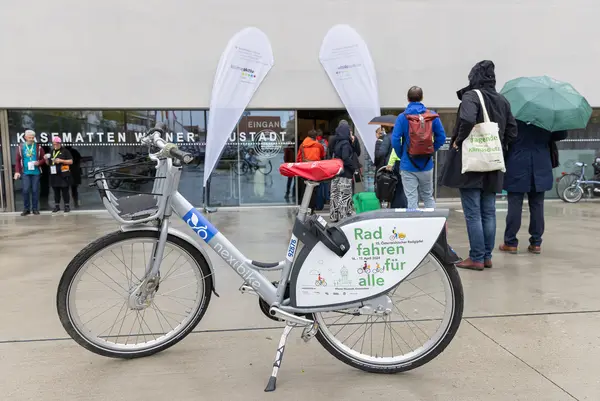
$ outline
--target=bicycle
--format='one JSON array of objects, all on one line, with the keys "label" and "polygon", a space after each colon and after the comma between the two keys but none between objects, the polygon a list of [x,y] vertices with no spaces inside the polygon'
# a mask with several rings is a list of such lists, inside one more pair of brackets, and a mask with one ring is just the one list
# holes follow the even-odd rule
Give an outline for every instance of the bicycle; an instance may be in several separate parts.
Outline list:
[{"label": "bicycle", "polygon": [[246,152],[240,151],[240,155],[241,157],[235,169],[235,173],[239,175],[244,175],[258,171],[264,175],[269,175],[272,171],[272,164],[270,160],[264,161],[260,160],[254,161],[252,157],[255,153],[253,149],[251,149]]},{"label": "bicycle", "polygon": [[124,163],[118,164],[119,168],[112,169],[111,174],[108,180],[111,189],[115,190],[124,185],[137,186],[145,184],[151,181],[152,179],[154,163],[149,160],[147,155],[140,152],[134,153],[119,153]]},{"label": "bicycle", "polygon": [[[580,201],[585,193],[589,198],[594,197],[600,197],[600,158],[597,158],[592,165],[594,169],[595,174],[592,180],[587,180],[584,175],[587,164],[580,162],[576,162],[575,165],[581,168],[579,175],[573,174],[564,175],[561,179],[561,181],[567,177],[571,177],[572,180],[568,186],[563,191],[562,200],[569,203],[576,203]],[[573,180],[571,176],[576,176]]]},{"label": "bicycle", "polygon": [[[109,191],[103,170],[96,171],[94,180],[109,214],[122,225],[120,229],[96,240],[80,251],[64,270],[57,291],[57,312],[68,335],[87,350],[103,356],[128,359],[149,356],[173,346],[189,334],[203,318],[213,293],[218,296],[214,271],[207,247],[216,252],[243,280],[240,293],[257,295],[260,309],[268,318],[285,323],[265,391],[274,391],[288,336],[294,327],[302,328],[301,338],[306,342],[314,338],[331,354],[344,363],[367,372],[393,373],[411,370],[431,361],[447,347],[460,325],[464,303],[462,285],[454,264],[456,259],[447,242],[447,210],[411,211],[379,210],[354,216],[332,226],[320,216],[310,214],[308,207],[313,189],[322,181],[333,179],[344,169],[340,160],[282,164],[279,170],[283,175],[304,178],[307,184],[283,261],[270,263],[258,262],[246,257],[198,210],[177,191],[183,164],[193,162],[193,156],[164,141],[160,124],[141,139],[143,143],[158,150],[148,156],[156,163],[156,180],[151,193],[118,199]],[[386,267],[386,274],[360,276],[344,266],[362,264],[361,255],[376,252],[379,256],[370,256]],[[338,285],[325,292],[315,285],[313,266],[328,265],[329,277]],[[388,244],[380,238],[400,224],[406,235],[419,240],[409,244]],[[193,237],[174,228],[169,223],[173,213],[181,217],[192,230]],[[262,272],[281,271],[280,280],[272,283]]]}]

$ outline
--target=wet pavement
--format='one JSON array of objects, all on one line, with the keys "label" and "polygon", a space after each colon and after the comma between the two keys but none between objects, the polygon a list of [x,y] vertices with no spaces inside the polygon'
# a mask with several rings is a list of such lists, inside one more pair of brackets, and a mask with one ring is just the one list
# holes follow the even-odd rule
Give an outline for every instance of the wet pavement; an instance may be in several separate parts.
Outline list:
[{"label": "wet pavement", "polygon": [[[240,278],[218,258],[213,259],[219,298],[213,296],[207,313],[193,333],[175,347],[151,357],[128,361],[107,359],[86,351],[68,338],[56,314],[56,288],[63,270],[74,255],[93,240],[119,227],[106,213],[79,213],[22,217],[0,214],[0,317],[0,387],[6,400],[145,400],[151,398],[182,400],[223,400],[310,399],[363,400],[378,399],[459,401],[482,400],[599,400],[600,389],[600,264],[597,253],[600,223],[600,204],[591,202],[569,205],[559,202],[546,203],[546,232],[541,256],[521,252],[517,255],[494,254],[494,268],[483,272],[460,271],[465,293],[464,321],[452,343],[440,356],[419,369],[396,375],[375,375],[355,370],[332,357],[314,340],[305,345],[296,330],[291,334],[275,394],[263,394],[280,334],[279,324],[262,316],[255,297],[239,294]],[[223,210],[211,216],[213,223],[248,256],[256,260],[276,261],[285,253],[294,216],[291,208]],[[459,205],[447,205],[452,210],[448,233],[453,248],[462,256],[467,255],[468,245],[463,215]],[[499,203],[497,243],[501,241],[507,205]],[[525,210],[520,243],[527,244],[527,214]]]}]

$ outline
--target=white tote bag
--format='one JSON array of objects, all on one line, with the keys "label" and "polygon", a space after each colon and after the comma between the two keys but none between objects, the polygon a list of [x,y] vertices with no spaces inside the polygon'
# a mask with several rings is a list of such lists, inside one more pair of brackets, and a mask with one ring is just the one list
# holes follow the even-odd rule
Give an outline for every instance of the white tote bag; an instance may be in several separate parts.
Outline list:
[{"label": "white tote bag", "polygon": [[488,114],[482,94],[479,90],[475,90],[479,98],[483,112],[484,122],[475,125],[469,135],[462,143],[462,173],[471,172],[477,172],[506,171],[501,141],[499,135],[499,125],[495,122],[491,122]]}]

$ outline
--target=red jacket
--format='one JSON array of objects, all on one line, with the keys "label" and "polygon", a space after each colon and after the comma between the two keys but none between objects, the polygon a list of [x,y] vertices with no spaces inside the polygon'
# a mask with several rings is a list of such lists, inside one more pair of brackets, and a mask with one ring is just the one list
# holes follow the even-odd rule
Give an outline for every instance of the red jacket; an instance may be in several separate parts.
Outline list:
[{"label": "red jacket", "polygon": [[304,140],[300,146],[297,156],[297,162],[308,161],[317,161],[321,160],[325,158],[325,151],[323,145],[311,138],[307,136]]},{"label": "red jacket", "polygon": [[[24,144],[19,144],[18,149],[16,154],[15,165],[15,172],[22,175],[24,170],[22,151]],[[37,148],[36,156],[39,163],[38,167],[41,173],[41,166],[45,164],[45,160],[44,156],[45,154],[40,144],[36,144]]]}]

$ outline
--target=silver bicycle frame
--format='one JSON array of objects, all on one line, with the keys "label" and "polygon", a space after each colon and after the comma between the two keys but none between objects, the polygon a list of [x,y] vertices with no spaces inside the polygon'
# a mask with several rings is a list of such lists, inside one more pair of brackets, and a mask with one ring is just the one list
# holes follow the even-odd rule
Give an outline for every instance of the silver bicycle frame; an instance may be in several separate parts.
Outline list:
[{"label": "silver bicycle frame", "polygon": [[[158,197],[158,210],[151,216],[136,221],[127,221],[122,218],[114,205],[115,201],[103,176],[98,181],[98,186],[106,192],[104,203],[109,212],[126,230],[130,227],[158,220],[159,239],[153,246],[152,255],[146,269],[147,275],[139,287],[144,291],[146,281],[158,277],[166,243],[169,232],[170,218],[173,212],[184,220],[194,233],[225,261],[244,281],[246,289],[250,289],[272,307],[277,307],[286,312],[308,313],[343,309],[339,306],[333,307],[294,308],[283,302],[290,275],[299,244],[299,239],[292,233],[284,260],[276,263],[260,266],[248,258],[207,220],[205,216],[181,195],[177,190],[181,174],[182,166],[170,158],[159,158],[160,153],[150,154],[150,158],[157,162],[157,175],[166,178],[155,181],[153,192],[163,194]],[[308,208],[312,193],[318,182],[306,181],[306,189],[297,216],[298,221],[304,222],[308,212]],[[281,277],[276,287],[261,271],[276,271],[281,269]],[[164,148],[165,143],[162,139],[149,137],[147,141],[155,140],[154,145]],[[361,306],[363,302],[352,302],[343,306],[349,308]]]}]

